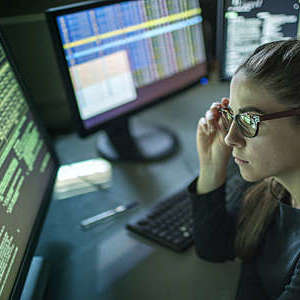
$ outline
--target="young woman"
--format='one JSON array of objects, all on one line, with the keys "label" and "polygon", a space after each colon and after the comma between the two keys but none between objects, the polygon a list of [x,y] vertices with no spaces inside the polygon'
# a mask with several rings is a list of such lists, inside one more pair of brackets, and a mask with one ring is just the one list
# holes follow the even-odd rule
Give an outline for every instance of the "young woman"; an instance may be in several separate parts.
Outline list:
[{"label": "young woman", "polygon": [[[214,103],[204,117],[200,119],[197,132],[197,147],[200,165],[200,176],[188,187],[194,205],[194,236],[197,254],[202,258],[215,262],[238,258],[242,261],[241,272],[236,299],[241,300],[260,299],[293,300],[300,299],[300,41],[289,40],[268,43],[261,46],[238,68],[233,77],[230,88],[230,98],[223,98],[221,103]],[[231,154],[234,158],[242,178],[241,186],[227,186],[226,170]],[[225,199],[228,188],[235,189],[231,199]]]}]

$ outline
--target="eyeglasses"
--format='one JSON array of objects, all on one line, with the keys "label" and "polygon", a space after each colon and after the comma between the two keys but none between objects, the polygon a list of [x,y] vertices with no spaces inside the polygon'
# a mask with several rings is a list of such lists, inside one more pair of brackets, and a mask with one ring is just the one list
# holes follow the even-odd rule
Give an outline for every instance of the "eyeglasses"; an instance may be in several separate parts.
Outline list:
[{"label": "eyeglasses", "polygon": [[223,125],[226,131],[230,131],[229,130],[234,119],[237,124],[240,131],[245,137],[252,138],[257,136],[259,129],[259,125],[261,121],[276,119],[291,116],[300,115],[300,108],[298,108],[286,111],[269,114],[261,115],[257,113],[251,112],[247,112],[239,114],[234,116],[232,110],[229,108],[220,108],[219,111],[220,112]]}]

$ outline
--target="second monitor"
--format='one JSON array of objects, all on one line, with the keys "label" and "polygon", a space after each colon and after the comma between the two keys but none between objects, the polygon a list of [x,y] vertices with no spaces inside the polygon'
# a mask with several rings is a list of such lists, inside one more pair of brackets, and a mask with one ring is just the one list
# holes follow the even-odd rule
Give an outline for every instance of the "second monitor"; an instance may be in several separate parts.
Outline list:
[{"label": "second monitor", "polygon": [[201,9],[198,0],[150,0],[130,1],[104,1],[88,2],[48,10],[47,15],[59,62],[80,136],[86,136],[100,129],[105,129],[108,138],[102,137],[98,144],[99,152],[108,159],[137,160],[155,160],[170,155],[176,148],[176,138],[170,131],[159,128],[131,128],[128,120],[129,116],[160,102],[169,95],[205,78],[207,72],[205,47],[203,38]]},{"label": "second monitor", "polygon": [[300,7],[299,0],[259,0],[253,1],[247,0],[243,1],[239,0],[220,0],[218,3],[218,24],[217,28],[218,36],[217,42],[218,50],[218,58],[221,64],[220,77],[224,80],[230,80],[238,66],[259,46],[265,43],[279,40],[295,38],[299,35],[299,9]]}]

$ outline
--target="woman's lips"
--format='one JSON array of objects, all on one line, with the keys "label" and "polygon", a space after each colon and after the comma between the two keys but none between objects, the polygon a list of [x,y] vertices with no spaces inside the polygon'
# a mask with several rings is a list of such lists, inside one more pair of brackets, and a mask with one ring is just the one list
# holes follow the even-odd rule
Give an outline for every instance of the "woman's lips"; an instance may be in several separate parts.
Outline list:
[{"label": "woman's lips", "polygon": [[241,159],[237,157],[235,157],[235,162],[238,164],[246,164],[250,162]]}]

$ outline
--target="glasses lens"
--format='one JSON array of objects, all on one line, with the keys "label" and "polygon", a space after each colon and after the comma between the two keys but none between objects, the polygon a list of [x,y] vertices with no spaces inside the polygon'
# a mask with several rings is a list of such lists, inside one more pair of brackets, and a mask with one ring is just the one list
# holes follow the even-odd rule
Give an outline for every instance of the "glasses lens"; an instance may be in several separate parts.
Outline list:
[{"label": "glasses lens", "polygon": [[230,127],[233,120],[233,116],[232,115],[228,110],[224,109],[222,109],[221,112],[222,119],[222,123],[225,129],[226,130],[228,131]]},{"label": "glasses lens", "polygon": [[256,133],[257,129],[257,126],[255,121],[253,117],[249,114],[245,113],[246,114],[240,114],[238,120],[237,118],[238,124],[239,124],[243,134],[247,137],[254,137]]}]

